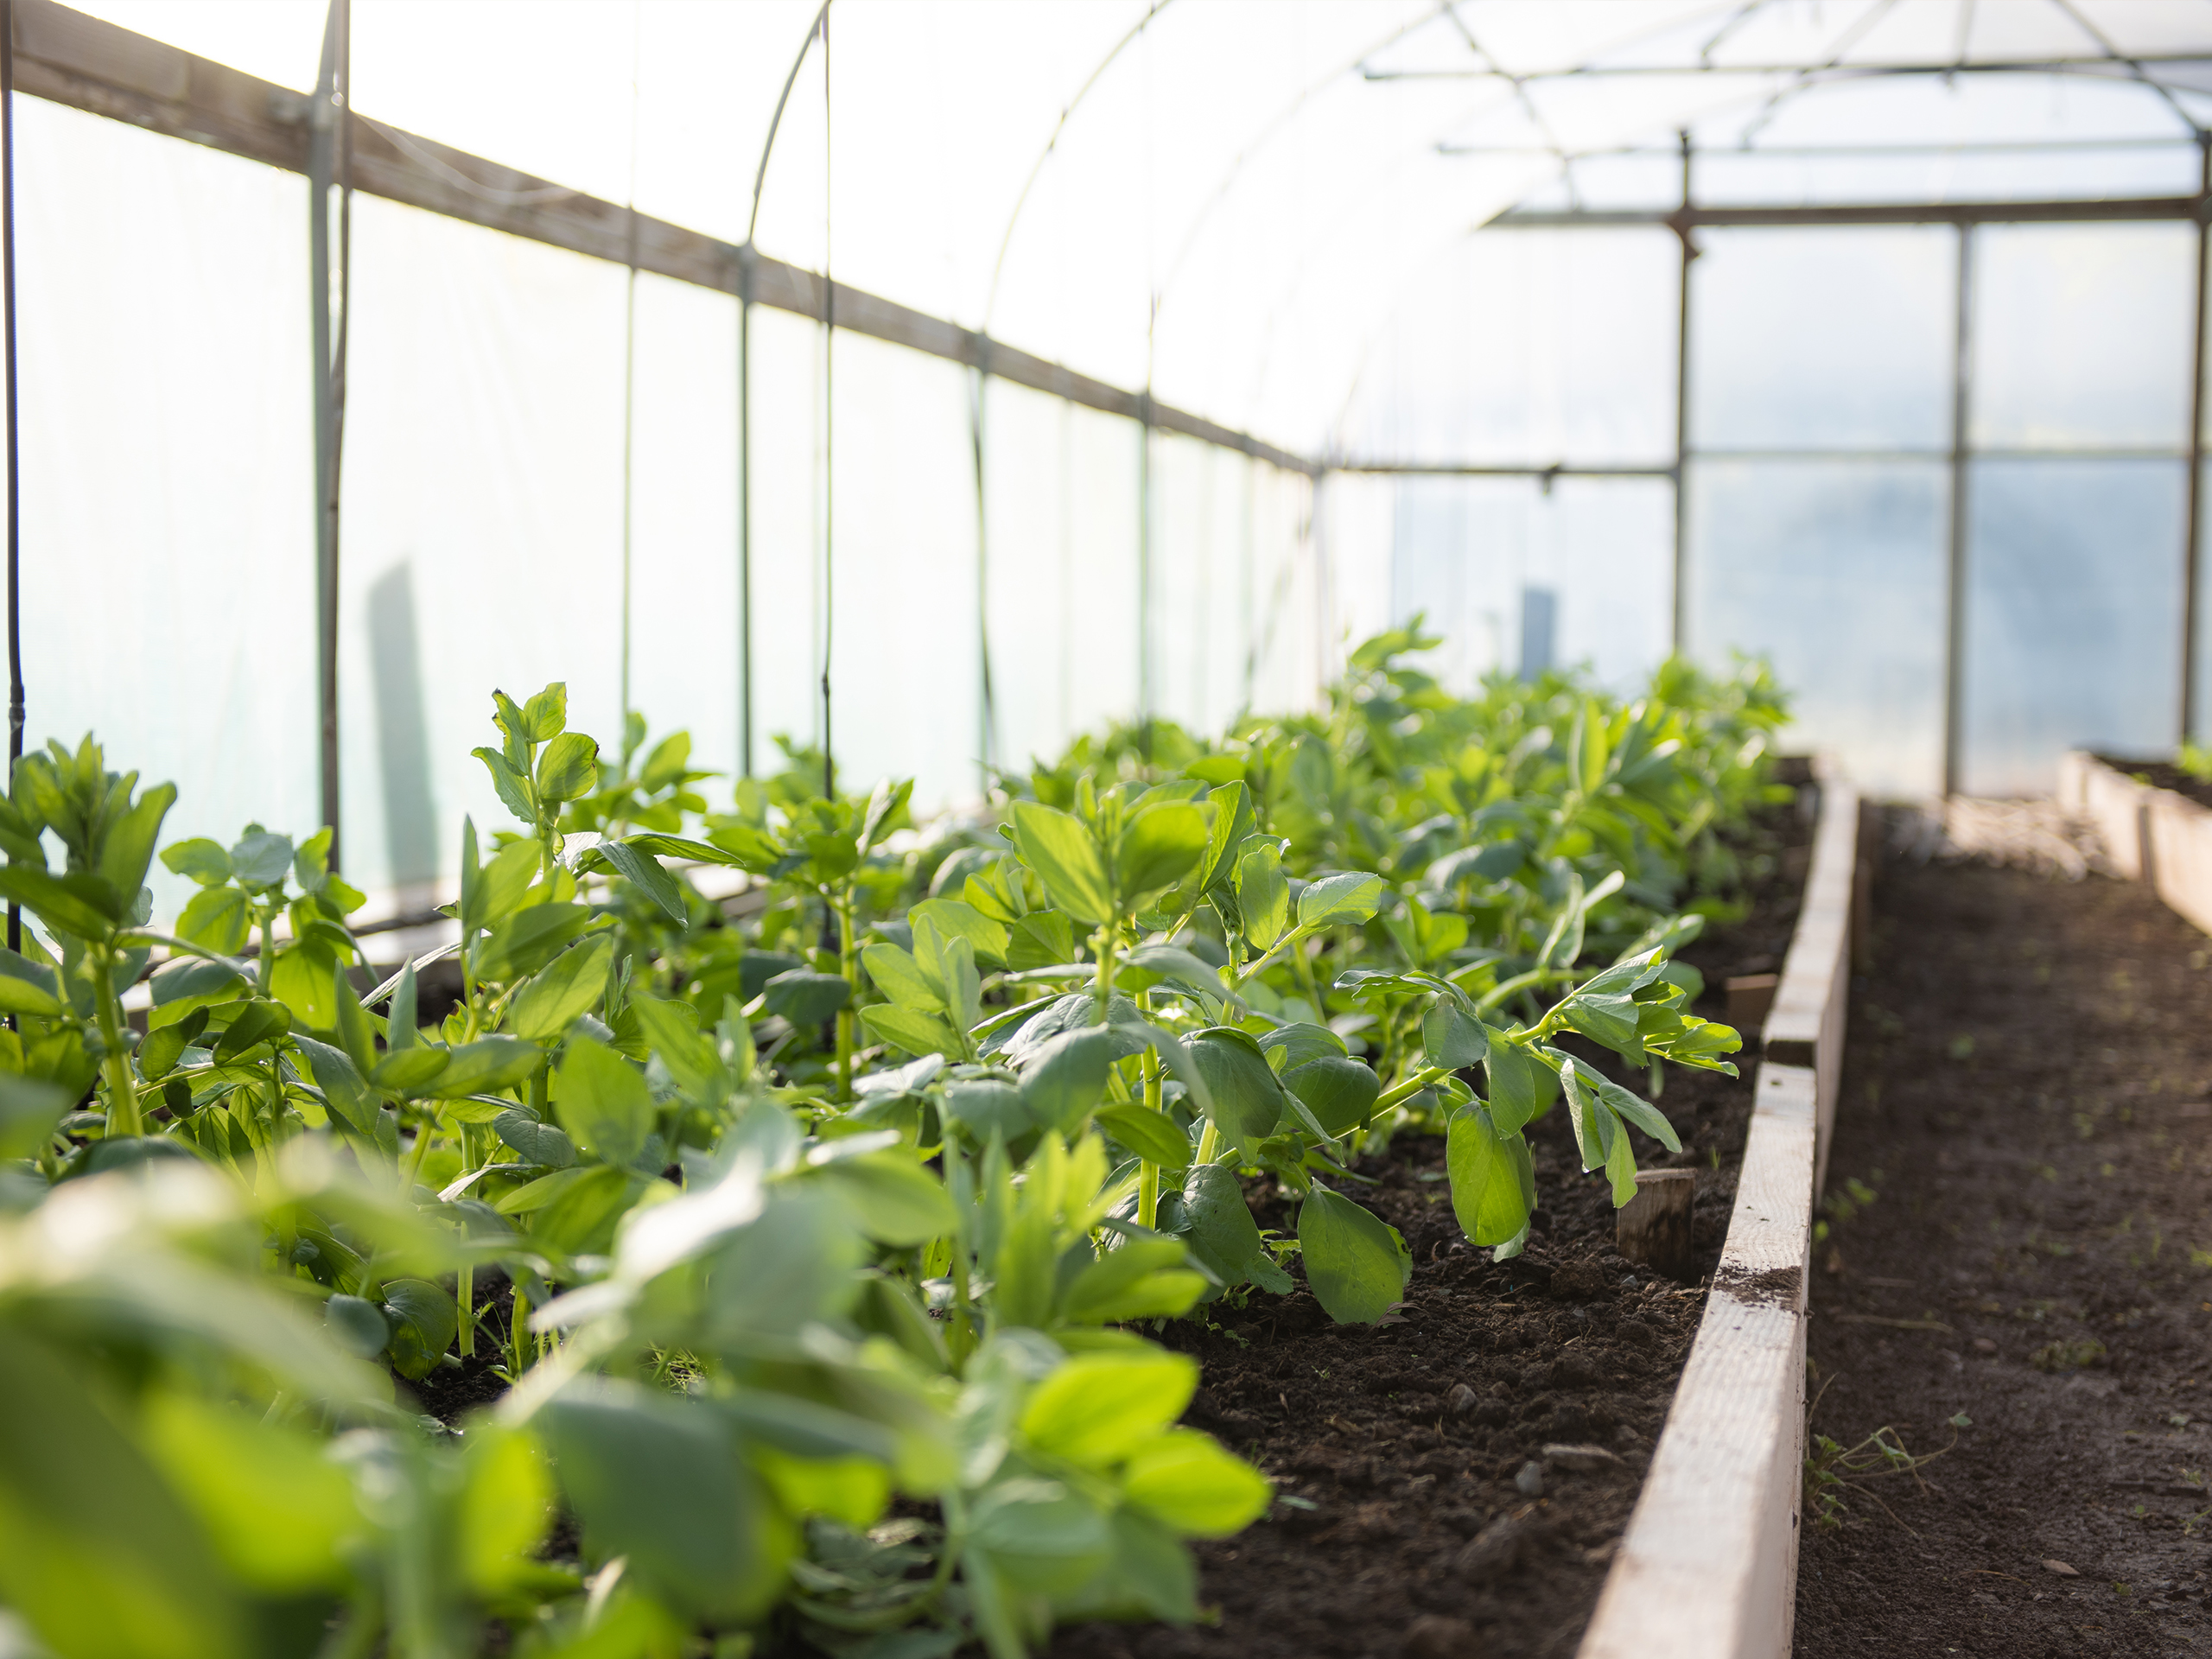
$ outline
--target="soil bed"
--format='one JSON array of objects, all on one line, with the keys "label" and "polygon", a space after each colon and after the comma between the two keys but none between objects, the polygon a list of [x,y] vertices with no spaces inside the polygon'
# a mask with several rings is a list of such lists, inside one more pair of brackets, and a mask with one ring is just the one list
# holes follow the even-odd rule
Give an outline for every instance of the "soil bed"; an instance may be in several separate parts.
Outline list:
[{"label": "soil bed", "polygon": [[1840,1526],[1806,1515],[1797,1592],[1798,1655],[2167,1656],[2212,1652],[2212,990],[2204,940],[2144,885],[2093,878],[2073,885],[2016,870],[1891,863],[1878,885],[1872,972],[1857,982],[1830,1172],[1831,1197],[1853,1178],[1878,1197],[1829,1210],[1833,1233],[1815,1248],[1810,1332],[1815,1434],[1850,1446],[1888,1425],[1914,1455],[1952,1448],[1918,1474],[1883,1475],[1843,1491]]},{"label": "soil bed", "polygon": [[2094,757],[2125,777],[2177,793],[2201,805],[2212,809],[2212,783],[2195,777],[2169,762],[2125,759],[2100,755]]},{"label": "soil bed", "polygon": [[[1159,1338],[1201,1358],[1204,1383],[1185,1419],[1261,1465],[1280,1493],[1269,1515],[1238,1537],[1199,1546],[1201,1600],[1218,1618],[1191,1630],[1090,1624],[1060,1631],[1050,1651],[1056,1659],[1423,1659],[1479,1653],[1486,1659],[1563,1659],[1578,1645],[1637,1495],[1703,1308],[1703,1294],[1633,1268],[1613,1249],[1614,1211],[1605,1184],[1580,1171],[1566,1114],[1556,1109],[1529,1130],[1542,1209],[1527,1255],[1501,1265],[1465,1243],[1451,1212],[1440,1138],[1408,1135],[1357,1168],[1380,1183],[1356,1195],[1403,1234],[1417,1264],[1400,1324],[1333,1326],[1306,1291],[1212,1309],[1212,1324],[1169,1324]],[[1741,1079],[1670,1068],[1660,1102],[1684,1144],[1673,1163],[1698,1170],[1694,1236],[1703,1277],[1717,1267],[1751,1115],[1754,1064],[1747,1052]],[[1786,808],[1759,826],[1752,913],[1681,952],[1707,980],[1698,1014],[1725,1018],[1725,978],[1778,969],[1796,921],[1811,821]],[[1559,1443],[1599,1446],[1619,1460],[1579,1471],[1548,1466],[1533,1495],[1516,1478]],[[1262,1227],[1288,1230],[1281,1196],[1263,1184],[1247,1195]],[[1476,1397],[1455,1412],[1451,1392],[1464,1383]]]}]

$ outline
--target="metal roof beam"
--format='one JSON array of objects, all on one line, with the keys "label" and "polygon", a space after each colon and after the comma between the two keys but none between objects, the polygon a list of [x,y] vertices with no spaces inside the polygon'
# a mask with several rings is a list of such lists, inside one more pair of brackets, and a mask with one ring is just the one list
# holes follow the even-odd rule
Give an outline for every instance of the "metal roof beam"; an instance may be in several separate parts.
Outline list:
[{"label": "metal roof beam", "polygon": [[1967,202],[1951,204],[1845,204],[1824,206],[1758,206],[1613,210],[1510,210],[1484,223],[1480,229],[1590,228],[1645,226],[1674,231],[1740,226],[1940,225],[2048,222],[2201,219],[2208,215],[2208,199],[2201,195],[2099,200]]}]

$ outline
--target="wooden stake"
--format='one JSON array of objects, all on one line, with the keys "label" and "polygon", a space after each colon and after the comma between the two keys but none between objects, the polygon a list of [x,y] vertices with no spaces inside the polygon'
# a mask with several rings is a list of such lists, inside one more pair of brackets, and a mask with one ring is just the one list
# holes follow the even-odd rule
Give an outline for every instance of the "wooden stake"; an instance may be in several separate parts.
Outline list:
[{"label": "wooden stake", "polygon": [[1695,1172],[1687,1169],[1659,1169],[1637,1173],[1637,1195],[1617,1212],[1617,1245],[1623,1257],[1646,1265],[1663,1275],[1683,1281],[1694,1275],[1693,1207],[1695,1186]]}]

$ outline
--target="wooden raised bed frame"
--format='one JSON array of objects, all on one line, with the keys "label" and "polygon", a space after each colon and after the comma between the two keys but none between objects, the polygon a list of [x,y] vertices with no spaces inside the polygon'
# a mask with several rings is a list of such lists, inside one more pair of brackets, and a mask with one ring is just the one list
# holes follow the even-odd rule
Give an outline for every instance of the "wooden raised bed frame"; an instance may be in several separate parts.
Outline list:
[{"label": "wooden raised bed frame", "polygon": [[2212,934],[2212,810],[2174,791],[2139,782],[2084,751],[2073,751],[2061,760],[2057,799],[2063,810],[2092,822],[2115,868],[2129,879],[2147,880],[2169,906],[2203,931]]},{"label": "wooden raised bed frame", "polygon": [[1805,1288],[1815,1194],[1825,1167],[1845,1037],[1859,816],[1857,791],[1825,765],[1819,769],[1820,810],[1802,908],[1763,1035],[1753,1114],[1719,1272],[1642,1490],[1577,1659],[1785,1659],[1791,1649],[1805,1431]]}]

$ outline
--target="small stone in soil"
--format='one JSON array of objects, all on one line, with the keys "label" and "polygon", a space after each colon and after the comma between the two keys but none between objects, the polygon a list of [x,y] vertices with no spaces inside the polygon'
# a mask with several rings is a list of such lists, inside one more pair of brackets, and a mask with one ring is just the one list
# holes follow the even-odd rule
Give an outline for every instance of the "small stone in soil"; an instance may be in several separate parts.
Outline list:
[{"label": "small stone in soil", "polygon": [[1460,1552],[1453,1562],[1456,1573],[1472,1582],[1482,1583],[1501,1578],[1511,1570],[1518,1558],[1523,1531],[1522,1523],[1510,1516],[1503,1516],[1486,1526]]},{"label": "small stone in soil", "polygon": [[2057,1575],[2068,1577],[2080,1577],[2078,1569],[2063,1561],[2047,1559],[2041,1563],[2047,1571]]},{"label": "small stone in soil", "polygon": [[1454,1385],[1446,1396],[1446,1404],[1454,1415],[1465,1415],[1475,1408],[1479,1398],[1471,1387],[1463,1382]]},{"label": "small stone in soil", "polygon": [[1543,1460],[1550,1466],[1573,1472],[1594,1472],[1622,1467],[1622,1459],[1609,1449],[1592,1444],[1548,1444],[1542,1449]]},{"label": "small stone in soil", "polygon": [[1541,1497],[1544,1489],[1544,1478],[1542,1465],[1532,1460],[1522,1464],[1514,1479],[1515,1486],[1525,1496],[1531,1498]]},{"label": "small stone in soil", "polygon": [[1972,1345],[1978,1352],[1986,1355],[1994,1354],[1999,1351],[1997,1342],[1986,1338],[1976,1338],[1973,1339]]},{"label": "small stone in soil", "polygon": [[1402,1649],[1407,1659],[1464,1659],[1473,1651],[1475,1634],[1472,1625],[1465,1619],[1428,1613],[1415,1619],[1404,1634]]}]

